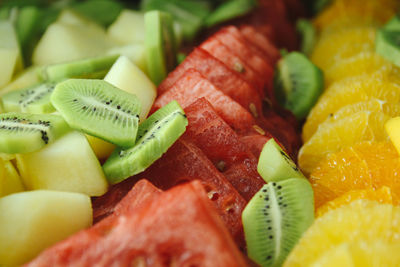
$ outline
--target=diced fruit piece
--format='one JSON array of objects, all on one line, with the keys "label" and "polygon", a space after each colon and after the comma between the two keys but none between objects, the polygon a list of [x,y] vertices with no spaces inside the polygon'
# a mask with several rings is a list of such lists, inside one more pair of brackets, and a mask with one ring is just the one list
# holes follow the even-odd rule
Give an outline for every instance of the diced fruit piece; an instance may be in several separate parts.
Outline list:
[{"label": "diced fruit piece", "polygon": [[396,118],[392,118],[385,123],[385,129],[388,135],[394,146],[400,154],[400,117],[394,117]]},{"label": "diced fruit piece", "polygon": [[64,239],[72,234],[90,226],[92,222],[92,211],[90,197],[77,193],[38,190],[13,194],[0,199],[0,229],[0,262],[8,266],[14,266],[23,264],[32,259],[43,250],[52,245]]},{"label": "diced fruit piece", "polygon": [[139,43],[141,44],[130,44],[122,46],[115,46],[108,50],[106,54],[113,55],[119,54],[119,55],[128,57],[131,61],[145,73],[147,74],[147,62],[144,43]]},{"label": "diced fruit piece", "polygon": [[152,81],[157,85],[167,76],[168,72],[172,70],[176,64],[176,57],[177,49],[173,25],[173,20],[170,14],[158,11],[150,11],[145,14],[144,18],[145,24],[145,43],[147,62],[148,73]]},{"label": "diced fruit piece", "polygon": [[307,59],[307,57],[300,53],[296,52],[291,53],[286,55],[278,62],[274,85],[275,90],[275,94],[279,103],[286,108],[293,112],[297,119],[301,120],[301,119],[305,118],[318,99],[323,90],[323,75],[321,70]]},{"label": "diced fruit piece", "polygon": [[[178,186],[157,196],[151,201],[143,203],[133,210],[122,214],[114,219],[101,222],[93,227],[70,238],[58,244],[44,252],[27,266],[59,266],[72,265],[76,266],[97,265],[116,265],[120,266],[133,265],[142,265],[150,261],[152,265],[161,266],[166,264],[201,266],[207,267],[216,266],[230,266],[235,267],[246,266],[245,260],[233,242],[222,222],[207,197],[202,186],[198,181]],[[72,249],[77,253],[71,253]]]},{"label": "diced fruit piece", "polygon": [[394,15],[391,20],[386,23],[382,28],[382,29],[390,31],[396,31],[400,30],[400,16],[398,15]]},{"label": "diced fruit piece", "polygon": [[205,98],[200,98],[192,104],[188,106],[185,110],[189,123],[185,134],[189,136],[193,141],[204,153],[243,197],[247,202],[261,188],[264,182],[257,172],[257,160],[245,143],[242,142],[239,137],[216,112]]},{"label": "diced fruit piece", "polygon": [[155,99],[157,94],[157,90],[155,86],[143,72],[137,67],[125,56],[121,56],[114,64],[104,79],[104,80],[117,87],[129,93],[133,94],[137,96],[141,103],[141,111],[139,115],[140,121],[144,121],[147,117],[148,114]]},{"label": "diced fruit piece", "polygon": [[107,30],[107,34],[112,38],[118,42],[125,45],[129,44],[138,43],[143,43],[145,39],[145,32],[144,13],[127,9],[122,11],[116,20]]},{"label": "diced fruit piece", "polygon": [[263,186],[261,190],[252,198],[243,211],[242,217],[248,256],[257,263],[263,266],[280,266],[303,234],[313,222],[314,218],[314,213],[313,192],[309,182],[305,179],[292,178],[282,181],[269,183]]},{"label": "diced fruit piece", "polygon": [[0,114],[0,151],[6,153],[26,153],[38,150],[44,146],[55,141],[58,138],[70,130],[70,129],[62,117],[58,115],[44,114],[32,114],[11,112]]},{"label": "diced fruit piece", "polygon": [[72,132],[67,134],[53,143],[36,152],[17,155],[17,167],[20,173],[24,183],[28,190],[46,189],[53,190],[77,192],[86,194],[90,196],[99,196],[103,194],[107,191],[107,183],[98,160],[92,150],[85,136],[78,132]]},{"label": "diced fruit piece", "polygon": [[123,147],[132,147],[135,143],[139,118],[139,114],[141,110],[141,104],[139,100],[136,96],[119,89],[105,81],[99,80],[72,79],[58,83],[51,97],[51,101],[53,105],[62,115],[71,127],[82,131]]},{"label": "diced fruit piece", "polygon": [[42,83],[21,90],[15,91],[10,92],[4,95],[1,99],[3,107],[6,112],[19,112],[39,114],[44,113],[50,113],[56,110],[54,108],[50,102],[50,96],[54,90],[55,84],[53,83]]},{"label": "diced fruit piece", "polygon": [[396,31],[391,31],[382,29],[377,32],[376,41],[376,52],[383,57],[397,66],[400,66],[400,42],[399,38],[400,34],[400,28]]},{"label": "diced fruit piece", "polygon": [[98,159],[102,162],[104,162],[111,154],[114,150],[115,149],[115,145],[99,138],[90,135],[86,135],[86,137],[93,151]]},{"label": "diced fruit piece", "polygon": [[18,192],[25,190],[18,172],[15,169],[11,161],[0,159],[0,198],[7,195]]},{"label": "diced fruit piece", "polygon": [[209,15],[206,18],[204,22],[206,26],[210,27],[215,25],[240,16],[244,15],[249,12],[257,5],[257,1],[253,0],[231,0],[233,1],[228,1],[221,4]]},{"label": "diced fruit piece", "polygon": [[70,61],[63,63],[55,64],[47,66],[42,67],[39,71],[39,75],[42,80],[47,81],[54,81],[58,82],[68,78],[103,78],[117,59],[119,55],[112,55],[102,56],[91,58],[83,59],[75,61]]},{"label": "diced fruit piece", "polygon": [[272,138],[272,136],[268,135],[264,135],[260,133],[261,134],[256,134],[246,135],[241,137],[242,142],[246,144],[246,145],[251,151],[256,158],[259,158],[262,150],[266,142]]},{"label": "diced fruit piece", "polygon": [[10,21],[0,21],[0,60],[1,64],[0,73],[0,88],[4,86],[11,81],[14,74],[18,69],[22,67],[22,59],[20,51],[16,33],[14,27]]},{"label": "diced fruit piece", "polygon": [[305,19],[299,19],[296,24],[296,27],[297,31],[301,36],[301,40],[300,51],[306,55],[310,55],[314,48],[316,40],[316,30],[310,21]]},{"label": "diced fruit piece", "polygon": [[266,182],[275,182],[292,178],[305,178],[294,162],[292,160],[280,146],[276,142],[272,137],[264,146],[259,158],[257,170]]},{"label": "diced fruit piece", "polygon": [[107,26],[114,22],[114,21],[118,16],[123,8],[123,6],[120,2],[111,0],[90,0],[88,1],[72,3],[72,8],[78,12],[104,26]]},{"label": "diced fruit piece", "polygon": [[173,101],[168,104],[154,113],[139,126],[137,137],[136,145],[127,149],[117,148],[103,166],[104,171],[109,182],[113,184],[117,183],[131,176],[139,173],[143,171],[164,154],[167,150],[184,132],[188,123],[185,113],[176,101]]},{"label": "diced fruit piece", "polygon": [[36,66],[31,66],[22,72],[13,80],[8,84],[4,88],[0,89],[0,96],[14,90],[22,89],[28,87],[32,86],[40,82],[40,80],[38,74],[37,75],[38,67]]}]

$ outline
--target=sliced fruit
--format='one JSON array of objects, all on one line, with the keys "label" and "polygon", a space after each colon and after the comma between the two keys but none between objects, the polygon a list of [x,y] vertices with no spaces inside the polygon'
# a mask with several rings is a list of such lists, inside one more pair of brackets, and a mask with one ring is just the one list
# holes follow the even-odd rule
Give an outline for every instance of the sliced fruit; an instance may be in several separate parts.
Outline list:
[{"label": "sliced fruit", "polygon": [[128,149],[117,148],[103,166],[104,171],[109,182],[113,184],[117,183],[135,174],[142,172],[165,153],[166,151],[184,132],[188,123],[183,110],[175,100],[168,104],[154,113],[139,126],[137,137],[136,145]]},{"label": "sliced fruit", "polygon": [[24,187],[22,183],[21,179],[18,173],[15,169],[11,161],[0,159],[0,198],[4,196],[22,191],[24,191]]},{"label": "sliced fruit", "polygon": [[293,52],[286,55],[278,62],[275,77],[274,86],[276,98],[281,105],[288,109],[300,120],[305,118],[318,99],[323,90],[324,80],[322,72],[319,68],[310,62],[303,54],[297,52]]},{"label": "sliced fruit", "polygon": [[300,34],[301,38],[301,40],[300,51],[306,55],[309,56],[314,49],[314,48],[316,41],[316,34],[317,36],[316,30],[310,21],[305,19],[299,19],[296,23],[296,29],[299,34]]},{"label": "sliced fruit", "polygon": [[204,22],[207,27],[211,27],[237,17],[242,16],[251,11],[257,5],[257,1],[253,0],[231,0],[233,1],[228,1],[221,4],[210,14],[206,17]]},{"label": "sliced fruit", "polygon": [[147,76],[126,57],[121,55],[114,64],[104,79],[106,81],[122,90],[137,96],[141,103],[141,111],[139,114],[140,121],[144,121],[146,119],[149,112],[153,104],[157,94],[157,89]]},{"label": "sliced fruit", "polygon": [[[358,200],[329,212],[320,217],[314,223],[304,234],[285,262],[284,267],[299,266],[309,266],[331,250],[338,249],[344,243],[351,243],[356,242],[362,244],[359,251],[367,247],[373,248],[382,240],[386,243],[398,242],[395,237],[400,233],[400,227],[399,223],[400,209],[389,204],[380,204],[374,201],[362,200]],[[369,249],[369,254],[361,253],[357,253],[357,250],[345,249],[342,254],[349,251],[349,258],[364,263],[366,258],[368,262],[372,263],[382,257],[383,250],[374,251]],[[394,265],[366,265],[361,263],[353,266],[396,266]],[[343,266],[339,264],[335,264],[335,258],[331,258],[333,266]],[[338,257],[340,261],[344,257]],[[391,258],[392,255],[385,256]]]},{"label": "sliced fruit", "polygon": [[400,154],[400,117],[394,117],[396,118],[392,118],[385,123],[385,130],[394,146]]},{"label": "sliced fruit", "polygon": [[128,57],[131,61],[145,73],[147,74],[148,69],[147,68],[147,62],[144,43],[139,43],[141,44],[131,44],[120,46],[115,46],[108,50],[106,54],[113,55],[119,55]]},{"label": "sliced fruit", "polygon": [[2,96],[1,100],[5,112],[19,112],[39,114],[44,113],[50,113],[56,111],[50,102],[50,96],[54,90],[55,84],[53,83],[43,83],[24,89],[10,92]]},{"label": "sliced fruit", "polygon": [[398,15],[394,15],[391,20],[386,23],[382,28],[382,29],[390,31],[396,31],[400,30],[400,16]]},{"label": "sliced fruit", "polygon": [[53,143],[40,150],[35,152],[17,155],[17,166],[24,184],[28,190],[46,189],[53,190],[75,192],[86,194],[90,196],[99,196],[103,194],[107,191],[107,183],[99,162],[92,150],[86,138],[83,134],[74,131],[67,134]]},{"label": "sliced fruit", "polygon": [[70,129],[62,117],[57,115],[45,114],[32,114],[11,112],[0,114],[0,151],[6,153],[26,153],[38,150],[48,144],[53,142],[70,130]]},{"label": "sliced fruit", "polygon": [[145,39],[145,31],[144,14],[145,13],[126,9],[121,12],[118,17],[115,21],[107,30],[107,34],[112,38],[118,42],[124,45],[136,43],[143,43]]},{"label": "sliced fruit", "polygon": [[89,18],[106,27],[112,23],[118,16],[123,8],[123,6],[121,2],[110,0],[90,0],[88,1],[80,2],[76,2],[71,5],[73,9]]},{"label": "sliced fruit", "polygon": [[400,32],[400,28],[398,31],[394,31],[384,30],[382,29],[378,31],[376,39],[376,52],[384,58],[397,66],[400,66],[400,38],[399,40]]},{"label": "sliced fruit", "polygon": [[111,154],[114,150],[116,146],[113,144],[99,138],[90,135],[86,135],[86,137],[93,151],[98,159],[102,162],[104,162]]},{"label": "sliced fruit", "polygon": [[296,165],[283,149],[276,142],[272,137],[264,146],[261,152],[258,163],[257,169],[260,174],[266,182],[276,182],[284,180],[291,178],[305,178],[301,172]]},{"label": "sliced fruit", "polygon": [[158,11],[150,11],[145,14],[144,18],[145,24],[145,43],[147,62],[148,74],[152,81],[157,85],[167,76],[168,72],[172,70],[176,64],[176,57],[177,49],[173,25],[173,20],[170,14]]},{"label": "sliced fruit", "polygon": [[302,235],[312,223],[314,218],[313,192],[308,180],[294,178],[282,181],[269,183],[262,188],[250,201],[242,213],[242,218],[245,235],[248,256],[254,261],[262,266],[280,266]]},{"label": "sliced fruit", "polygon": [[59,111],[71,127],[82,131],[123,147],[129,147],[134,145],[135,143],[139,119],[139,114],[141,110],[141,104],[139,100],[136,96],[119,89],[105,81],[99,80],[71,79],[63,82],[58,83],[51,97],[51,102],[55,108]]},{"label": "sliced fruit", "polygon": [[37,256],[41,251],[66,238],[72,234],[90,226],[92,222],[92,211],[90,198],[82,194],[75,193],[38,190],[13,194],[0,199],[0,226],[2,230],[0,233],[0,262],[8,266],[14,266],[23,264]]},{"label": "sliced fruit", "polygon": [[8,84],[0,90],[0,96],[5,94],[11,91],[26,88],[34,85],[39,83],[40,81],[38,74],[37,75],[38,67],[36,66],[32,66],[27,68],[22,72],[13,80]]}]

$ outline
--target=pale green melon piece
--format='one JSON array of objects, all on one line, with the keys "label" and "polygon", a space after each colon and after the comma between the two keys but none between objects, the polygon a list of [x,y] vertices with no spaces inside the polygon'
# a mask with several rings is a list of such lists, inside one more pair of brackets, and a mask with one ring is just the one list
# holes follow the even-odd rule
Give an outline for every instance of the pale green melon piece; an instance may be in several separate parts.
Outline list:
[{"label": "pale green melon piece", "polygon": [[67,24],[71,25],[82,26],[90,29],[91,31],[96,32],[102,34],[106,31],[103,27],[92,20],[70,9],[64,9],[60,14],[57,19],[56,23]]},{"label": "pale green melon piece", "polygon": [[141,121],[145,120],[153,104],[157,94],[157,90],[156,87],[150,79],[136,66],[125,56],[120,56],[111,68],[104,79],[106,81],[112,84],[120,89],[135,95],[139,98],[142,107],[141,111],[139,115]]},{"label": "pale green melon piece", "polygon": [[0,159],[0,197],[1,197],[14,193],[24,191],[24,188],[19,175],[11,162],[9,161],[4,160]]},{"label": "pale green melon piece", "polygon": [[92,223],[92,210],[90,198],[83,194],[67,192],[61,192],[41,190],[25,192],[8,195],[0,199],[0,262],[2,266],[15,266],[23,264],[37,256],[41,251],[50,246],[85,228],[89,227]]},{"label": "pale green melon piece", "polygon": [[13,74],[22,68],[22,59],[17,37],[16,33],[12,24],[10,21],[0,20],[0,82],[0,88],[6,85],[12,80]]},{"label": "pale green melon piece", "polygon": [[65,135],[51,144],[38,151],[24,154],[18,154],[16,158],[17,162],[17,167],[21,175],[25,187],[29,190],[45,189],[54,190],[76,192],[82,193],[91,196],[99,196],[103,194],[107,191],[107,183],[103,172],[99,162],[88,142],[84,134],[77,132],[72,132]]},{"label": "pale green melon piece", "polygon": [[0,96],[1,96],[11,91],[26,88],[36,84],[40,82],[40,80],[38,74],[38,66],[31,66],[22,72],[12,81],[3,88],[0,91]]},{"label": "pale green melon piece", "polygon": [[113,39],[122,44],[143,43],[145,34],[144,27],[144,14],[141,12],[130,10],[123,10],[118,17],[114,23],[108,28],[107,33]]},{"label": "pale green melon piece", "polygon": [[94,136],[88,135],[86,135],[88,141],[93,151],[98,159],[102,161],[106,160],[112,153],[114,150],[116,146],[113,144],[101,139]]},{"label": "pale green melon piece", "polygon": [[131,44],[120,46],[116,46],[108,50],[107,54],[114,55],[116,54],[125,56],[128,58],[138,67],[145,73],[147,74],[147,62],[145,49],[144,44],[140,44],[138,43],[136,44]]}]

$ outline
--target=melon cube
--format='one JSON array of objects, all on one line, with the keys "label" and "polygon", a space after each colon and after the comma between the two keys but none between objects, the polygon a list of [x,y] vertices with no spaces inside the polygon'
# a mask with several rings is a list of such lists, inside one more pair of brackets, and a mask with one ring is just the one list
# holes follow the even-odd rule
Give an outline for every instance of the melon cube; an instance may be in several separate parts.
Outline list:
[{"label": "melon cube", "polygon": [[13,194],[0,199],[0,265],[11,266],[16,266],[24,263],[30,260],[46,248],[80,230],[89,227],[92,222],[92,211],[90,198],[83,194],[67,192],[61,192],[42,190],[32,191]]},{"label": "melon cube", "polygon": [[24,190],[24,188],[22,184],[21,179],[19,175],[10,161],[4,160],[0,158],[0,197],[14,193],[19,192]]},{"label": "melon cube", "polygon": [[17,167],[21,175],[22,181],[28,190],[44,189],[75,192],[86,194],[90,196],[99,196],[105,193],[108,185],[99,162],[88,142],[84,134],[74,131],[65,135],[51,144],[38,151],[24,154],[18,154],[16,158],[17,162]]},{"label": "melon cube", "polygon": [[38,69],[40,69],[36,66],[31,66],[20,73],[17,77],[4,87],[0,90],[0,96],[1,96],[11,91],[16,90],[17,90],[29,87],[40,82],[38,74]]},{"label": "melon cube", "polygon": [[144,27],[144,14],[141,12],[130,10],[123,10],[118,17],[114,23],[108,28],[107,33],[113,39],[122,44],[144,43],[144,38],[145,34]]},{"label": "melon cube", "polygon": [[129,45],[117,46],[116,46],[110,49],[107,53],[111,55],[116,55],[116,54],[125,56],[128,58],[138,67],[145,73],[147,74],[147,63],[145,49],[144,44],[127,44]]}]

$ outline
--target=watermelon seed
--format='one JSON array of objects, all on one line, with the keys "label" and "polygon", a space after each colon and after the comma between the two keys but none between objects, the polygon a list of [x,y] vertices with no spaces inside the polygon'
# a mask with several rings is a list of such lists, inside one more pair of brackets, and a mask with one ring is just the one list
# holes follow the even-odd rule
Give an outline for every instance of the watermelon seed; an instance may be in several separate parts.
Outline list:
[{"label": "watermelon seed", "polygon": [[216,166],[219,171],[223,172],[225,169],[226,164],[225,162],[221,160],[221,161],[218,162]]},{"label": "watermelon seed", "polygon": [[249,106],[249,108],[252,114],[255,118],[258,118],[258,113],[256,107],[254,103],[250,103]]},{"label": "watermelon seed", "polygon": [[259,126],[257,125],[253,125],[253,129],[259,133],[259,134],[264,135],[266,134],[264,130]]},{"label": "watermelon seed", "polygon": [[208,196],[210,200],[214,201],[218,200],[219,196],[219,195],[218,193],[214,191],[210,191],[209,193],[208,191]]},{"label": "watermelon seed", "polygon": [[234,70],[240,73],[243,73],[245,71],[244,67],[241,63],[237,62],[235,62],[234,67],[233,65]]}]

